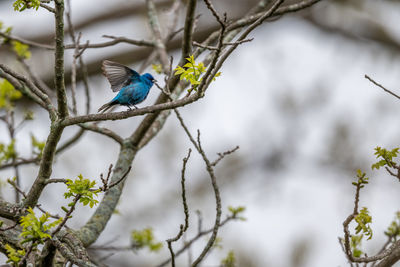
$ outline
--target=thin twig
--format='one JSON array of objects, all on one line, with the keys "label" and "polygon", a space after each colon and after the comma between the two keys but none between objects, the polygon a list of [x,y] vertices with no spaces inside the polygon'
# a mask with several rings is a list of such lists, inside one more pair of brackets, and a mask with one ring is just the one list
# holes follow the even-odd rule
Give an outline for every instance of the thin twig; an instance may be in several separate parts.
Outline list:
[{"label": "thin twig", "polygon": [[55,13],[55,9],[43,3],[40,3],[40,7],[44,8],[50,12],[53,13]]},{"label": "thin twig", "polygon": [[[194,243],[202,237],[209,234],[213,232],[214,228],[210,228],[210,229],[200,231],[192,238],[186,242],[184,244],[179,250],[175,252],[175,257],[179,256],[181,254],[190,248],[192,245]],[[227,216],[219,225],[219,227],[222,227],[227,223],[232,220],[236,220],[239,218],[232,216]],[[162,267],[166,265],[171,262],[171,258],[170,258],[157,265],[157,267]]]},{"label": "thin twig", "polygon": [[95,123],[80,123],[82,124],[77,124],[84,129],[92,131],[109,137],[111,138],[121,145],[122,145],[123,141],[123,138],[113,131],[109,129],[104,127],[100,127]]},{"label": "thin twig", "polygon": [[382,89],[386,92],[399,99],[400,99],[400,96],[399,96],[393,92],[383,86],[371,78],[367,75],[365,75],[365,78],[372,82],[374,84]]},{"label": "thin twig", "polygon": [[[254,38],[249,38],[251,39],[245,39],[241,41],[233,42],[225,42],[224,41],[223,46],[235,45],[239,45],[244,43],[253,41]],[[218,50],[218,47],[211,46],[207,45],[204,45],[200,43],[194,41],[193,44],[195,46],[203,48],[210,50]]]},{"label": "thin twig", "polygon": [[175,255],[173,251],[172,244],[172,242],[175,242],[179,240],[182,236],[184,232],[188,229],[189,225],[189,211],[186,199],[185,182],[185,177],[186,165],[189,159],[191,153],[191,149],[188,150],[188,154],[183,160],[183,164],[181,174],[181,180],[182,196],[182,200],[184,211],[185,219],[185,223],[183,226],[181,223],[179,233],[173,238],[167,239],[166,241],[168,245],[168,248],[170,252],[171,256],[171,261],[172,267],[175,267]]},{"label": "thin twig", "polygon": [[13,224],[4,228],[0,228],[0,231],[7,231],[12,229],[16,227],[17,225],[18,227],[18,223],[16,222],[15,222]]},{"label": "thin twig", "polygon": [[192,143],[198,152],[202,157],[206,165],[206,169],[210,177],[212,186],[213,187],[216,204],[216,216],[212,234],[207,243],[198,257],[193,263],[192,266],[197,266],[202,260],[208,252],[212,246],[215,241],[218,231],[220,223],[221,217],[221,199],[216,179],[213,168],[201,145],[200,138],[200,131],[198,130],[197,142],[196,142],[185,124],[183,119],[178,111],[174,109],[176,115],[181,125],[189,139]]},{"label": "thin twig", "polygon": [[[112,188],[120,183],[126,178],[132,167],[130,165],[129,167],[125,173],[124,173],[120,179],[110,184],[105,186],[104,184],[102,188],[98,188],[101,190],[105,192],[106,191]],[[108,182],[108,179],[107,180]]]},{"label": "thin twig", "polygon": [[79,194],[75,196],[73,200],[69,205],[70,208],[69,209],[66,213],[64,219],[58,225],[54,231],[53,231],[51,235],[54,237],[62,228],[71,217],[71,215],[75,209],[77,204],[79,200],[79,199],[83,196]]},{"label": "thin twig", "polygon": [[[5,65],[0,63],[0,70],[5,71],[3,72],[22,82],[28,87],[30,92],[34,94],[37,98],[35,98],[30,95],[31,99],[44,108],[48,110],[51,116],[54,117],[56,113],[55,109],[50,100],[49,96],[44,93],[39,89],[36,86],[31,80],[24,76],[20,74],[15,72],[9,68]],[[11,83],[18,89],[18,88],[22,89],[19,85],[14,83],[9,79],[5,76],[10,82]]]},{"label": "thin twig", "polygon": [[233,153],[240,148],[238,147],[240,146],[236,146],[236,147],[230,150],[226,151],[222,153],[217,153],[218,157],[219,156],[215,161],[211,163],[211,166],[215,166],[226,156]]}]

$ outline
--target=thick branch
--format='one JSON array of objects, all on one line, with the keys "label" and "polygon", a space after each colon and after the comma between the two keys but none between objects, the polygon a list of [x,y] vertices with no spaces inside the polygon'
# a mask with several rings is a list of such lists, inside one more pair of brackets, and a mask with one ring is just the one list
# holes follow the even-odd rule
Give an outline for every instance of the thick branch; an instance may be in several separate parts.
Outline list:
[{"label": "thick branch", "polygon": [[35,181],[30,189],[24,202],[24,207],[32,207],[32,208],[36,205],[39,198],[43,190],[46,185],[46,181],[50,178],[52,171],[52,167],[57,145],[61,137],[64,127],[59,125],[58,123],[52,123],[49,135],[46,141],[46,143],[43,151],[39,169],[38,175]]},{"label": "thick branch", "polygon": [[189,56],[192,50],[192,41],[193,31],[194,21],[195,21],[194,17],[196,6],[196,0],[189,0],[187,6],[186,17],[183,36],[182,45],[182,57],[181,61],[183,61],[184,63],[185,58]]},{"label": "thick branch", "polygon": [[[92,216],[86,224],[81,229],[77,231],[77,235],[84,245],[86,247],[87,247],[97,240],[97,239],[104,229],[115,210],[121,195],[125,180],[123,180],[108,190]],[[113,184],[121,180],[124,176],[129,168],[137,152],[136,148],[132,146],[130,142],[125,141],[121,147],[117,162],[115,166],[113,174],[110,183]]]},{"label": "thick branch", "polygon": [[64,0],[55,0],[55,30],[56,36],[55,38],[56,42],[55,59],[55,86],[57,94],[58,110],[60,118],[64,118],[68,116],[68,109],[66,93],[65,89],[64,76],[64,17],[63,19],[64,11]]},{"label": "thick branch", "polygon": [[191,103],[197,100],[199,97],[195,95],[190,95],[192,96],[187,97],[171,102],[156,104],[155,105],[137,109],[120,112],[105,113],[99,114],[93,114],[85,115],[74,117],[64,119],[61,123],[62,126],[74,125],[76,124],[93,121],[117,120],[124,119],[131,117],[143,115],[150,113],[158,112],[164,110],[170,109],[183,106]]},{"label": "thick branch", "polygon": [[148,16],[153,35],[154,35],[155,40],[155,44],[159,58],[160,61],[163,67],[163,72],[167,74],[168,74],[168,55],[166,49],[166,47],[162,39],[161,33],[161,29],[156,10],[154,3],[152,0],[146,0],[146,4],[148,12]]}]

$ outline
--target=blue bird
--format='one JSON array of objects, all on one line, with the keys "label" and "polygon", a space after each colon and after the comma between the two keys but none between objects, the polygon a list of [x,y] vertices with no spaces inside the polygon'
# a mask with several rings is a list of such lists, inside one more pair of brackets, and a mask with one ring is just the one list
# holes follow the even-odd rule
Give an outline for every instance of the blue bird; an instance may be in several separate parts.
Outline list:
[{"label": "blue bird", "polygon": [[118,63],[106,60],[104,60],[102,66],[103,73],[110,83],[111,85],[111,89],[115,92],[119,91],[116,97],[115,97],[109,102],[100,107],[98,111],[103,113],[109,109],[113,106],[117,104],[127,106],[130,110],[132,105],[136,108],[136,104],[138,104],[145,100],[152,86],[156,81],[151,74],[147,73],[141,75],[128,67]]}]

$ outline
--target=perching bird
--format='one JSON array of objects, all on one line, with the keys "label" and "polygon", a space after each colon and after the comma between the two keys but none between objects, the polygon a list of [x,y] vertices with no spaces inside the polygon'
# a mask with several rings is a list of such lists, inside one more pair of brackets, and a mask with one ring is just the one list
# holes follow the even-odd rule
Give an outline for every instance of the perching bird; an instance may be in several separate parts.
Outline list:
[{"label": "perching bird", "polygon": [[106,60],[104,60],[102,66],[103,73],[111,84],[111,89],[115,92],[119,91],[116,97],[115,97],[109,102],[105,104],[98,109],[98,112],[102,111],[103,113],[116,104],[128,106],[130,110],[132,105],[136,108],[136,104],[140,103],[145,100],[154,82],[156,81],[151,74],[147,73],[141,75],[128,67],[118,63]]}]

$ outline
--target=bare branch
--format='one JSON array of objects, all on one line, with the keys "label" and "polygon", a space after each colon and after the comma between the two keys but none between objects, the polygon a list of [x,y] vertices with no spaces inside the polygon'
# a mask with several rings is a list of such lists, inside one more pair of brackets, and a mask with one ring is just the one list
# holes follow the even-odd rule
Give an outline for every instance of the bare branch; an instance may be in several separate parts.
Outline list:
[{"label": "bare branch", "polygon": [[81,197],[81,195],[77,194],[74,198],[71,205],[68,206],[70,207],[69,209],[66,213],[64,218],[61,222],[51,234],[52,237],[54,237],[62,228],[71,217],[71,215],[75,209],[76,205]]},{"label": "bare branch", "polygon": [[[15,72],[3,64],[0,63],[0,70],[18,80],[24,83],[30,89],[28,90],[32,93],[28,93],[28,96],[34,101],[41,106],[49,111],[51,116],[54,118],[56,112],[48,96],[41,91],[36,86],[31,80],[24,76],[20,74]],[[0,73],[0,77],[2,76],[8,80],[12,83],[15,88],[22,91],[24,94],[27,90],[24,90],[22,86],[17,84],[11,80],[5,75],[1,75],[1,71]],[[37,97],[33,97],[32,95],[33,94]]]},{"label": "bare branch", "polygon": [[123,175],[117,180],[109,184],[108,183],[109,178],[111,173],[112,164],[111,163],[109,170],[106,180],[103,181],[103,186],[98,189],[104,192],[108,191],[110,189],[119,184],[126,178],[130,171],[132,167],[130,165],[129,167]]},{"label": "bare branch", "polygon": [[60,252],[66,259],[75,264],[78,266],[87,267],[96,267],[96,265],[95,265],[89,261],[90,260],[80,258],[65,244],[61,241],[55,236],[51,240],[53,244]]},{"label": "bare branch", "polygon": [[56,35],[55,39],[56,41],[55,56],[55,88],[57,93],[58,111],[60,117],[64,118],[68,116],[68,107],[66,93],[65,89],[64,72],[64,0],[54,0],[55,6],[55,31]]},{"label": "bare branch", "polygon": [[179,240],[182,236],[184,232],[188,229],[189,225],[189,212],[187,203],[186,199],[185,182],[185,173],[187,161],[188,161],[191,153],[191,149],[189,149],[188,154],[183,160],[183,164],[181,174],[181,179],[182,197],[182,201],[184,210],[185,218],[185,225],[180,224],[180,230],[176,237],[172,238],[166,240],[171,256],[171,261],[172,267],[175,267],[175,255],[173,251],[172,244],[172,242],[175,242]]},{"label": "bare branch", "polygon": [[109,41],[101,43],[96,43],[92,44],[88,43],[84,45],[81,45],[69,44],[65,46],[65,49],[73,49],[80,48],[78,49],[91,48],[102,48],[112,46],[116,44],[122,43],[126,43],[138,46],[150,47],[154,47],[154,43],[150,41],[142,40],[136,40],[124,37],[119,37],[108,35],[103,35],[104,38],[109,38],[114,40],[110,41]]},{"label": "bare branch", "polygon": [[47,49],[52,50],[54,50],[54,46],[43,44],[42,44],[28,40],[15,36],[8,34],[6,34],[0,31],[0,36],[7,39],[20,42],[21,43],[29,45],[35,47]]},{"label": "bare branch", "polygon": [[29,76],[32,80],[35,85],[45,94],[50,98],[54,96],[54,92],[50,89],[38,75],[36,75],[32,69],[26,61],[26,60],[23,59],[19,57],[18,59],[24,67]]},{"label": "bare branch", "polygon": [[400,96],[399,96],[383,86],[371,78],[367,75],[365,75],[365,78],[372,82],[374,84],[382,89],[386,92],[399,99],[400,99]]},{"label": "bare branch", "polygon": [[77,124],[81,127],[86,130],[89,130],[103,135],[107,136],[111,138],[121,145],[122,145],[124,139],[113,131],[109,129],[104,127],[100,127],[95,123],[80,123],[82,124]]},{"label": "bare branch", "polygon": [[168,55],[166,49],[161,33],[161,28],[159,22],[158,17],[154,3],[152,0],[146,0],[147,11],[149,11],[147,13],[152,31],[153,35],[155,39],[155,47],[156,47],[159,58],[160,61],[163,67],[163,72],[168,75]]},{"label": "bare branch", "polygon": [[[251,42],[254,38],[249,38],[251,39],[246,39],[241,41],[235,42],[225,42],[224,41],[223,46],[234,45],[239,45],[247,42]],[[218,47],[217,47],[206,45],[200,44],[202,43],[193,42],[193,45],[199,47],[210,50],[218,50]]]},{"label": "bare branch", "polygon": [[196,4],[196,0],[189,0],[187,6],[186,17],[185,21],[183,37],[182,44],[182,53],[181,62],[182,64],[185,60],[190,54],[192,50],[192,48],[193,28],[195,20],[194,16],[195,14]]},{"label": "bare branch", "polygon": [[216,204],[216,217],[211,237],[209,239],[206,245],[203,249],[201,253],[198,257],[193,263],[192,266],[197,266],[202,260],[208,252],[212,246],[215,241],[220,225],[221,215],[222,211],[221,210],[221,200],[219,190],[217,183],[216,177],[214,173],[213,167],[210,162],[201,146],[200,137],[200,131],[198,131],[197,143],[194,139],[184,122],[179,112],[175,109],[175,113],[180,123],[189,139],[192,143],[198,152],[202,157],[206,165],[206,169],[211,179],[211,182],[214,192]]},{"label": "bare branch", "polygon": [[236,146],[236,147],[230,150],[226,151],[222,153],[218,153],[217,155],[219,156],[215,161],[211,163],[211,166],[215,166],[226,156],[233,153],[240,148],[238,147],[240,146]]},{"label": "bare branch", "polygon": [[[201,227],[199,231],[193,238],[192,238],[184,243],[184,245],[175,253],[175,257],[179,256],[181,254],[190,248],[192,245],[194,243],[202,237],[209,234],[213,232],[214,228],[212,228],[205,230],[201,230]],[[227,216],[219,225],[219,227],[222,227],[227,223],[232,220],[236,220],[239,218],[232,216]],[[166,265],[171,262],[172,259],[170,258],[166,260],[158,265],[156,266],[158,267],[162,267]]]},{"label": "bare branch", "polygon": [[55,13],[55,9],[43,3],[40,3],[40,7],[41,7],[47,10],[52,13]]},{"label": "bare branch", "polygon": [[67,126],[87,122],[94,121],[117,120],[123,119],[135,116],[145,115],[145,114],[184,106],[193,102],[197,100],[199,97],[195,95],[191,95],[191,96],[170,102],[158,104],[142,108],[120,112],[103,113],[97,114],[92,114],[73,117],[68,118],[64,119],[61,123],[62,126]]},{"label": "bare branch", "polygon": [[98,236],[101,234],[112,215],[121,195],[125,180],[123,178],[127,173],[136,154],[137,150],[130,142],[125,140],[121,147],[117,162],[110,180],[111,184],[109,187],[115,183],[115,186],[107,190],[102,200],[97,207],[94,213],[87,223],[80,229],[76,233],[79,238],[84,244],[87,247],[97,240]]},{"label": "bare branch", "polygon": [[35,164],[39,162],[39,160],[38,158],[26,159],[21,158],[14,162],[9,163],[1,165],[0,166],[0,170],[5,169],[11,167],[22,165],[35,163]]}]

